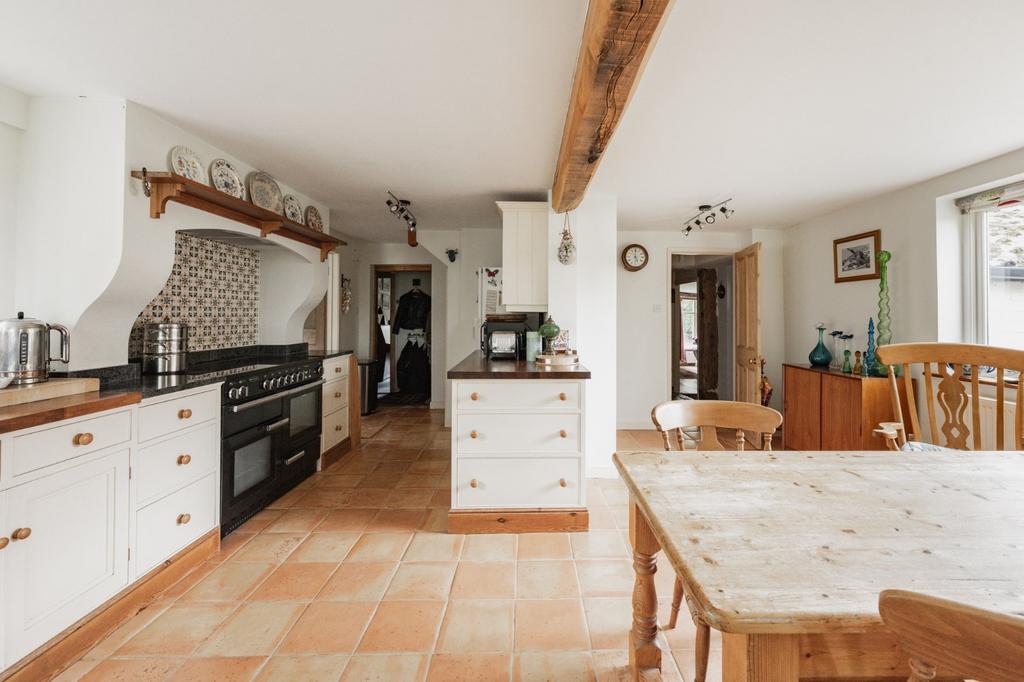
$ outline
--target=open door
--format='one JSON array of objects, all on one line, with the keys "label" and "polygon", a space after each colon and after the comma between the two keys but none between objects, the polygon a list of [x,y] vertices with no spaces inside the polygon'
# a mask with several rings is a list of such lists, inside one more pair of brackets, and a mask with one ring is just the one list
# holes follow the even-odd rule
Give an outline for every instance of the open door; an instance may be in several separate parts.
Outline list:
[{"label": "open door", "polygon": [[735,400],[760,404],[760,362],[762,355],[759,298],[759,255],[762,244],[758,242],[734,254],[735,286],[735,340],[736,344],[735,357]]}]

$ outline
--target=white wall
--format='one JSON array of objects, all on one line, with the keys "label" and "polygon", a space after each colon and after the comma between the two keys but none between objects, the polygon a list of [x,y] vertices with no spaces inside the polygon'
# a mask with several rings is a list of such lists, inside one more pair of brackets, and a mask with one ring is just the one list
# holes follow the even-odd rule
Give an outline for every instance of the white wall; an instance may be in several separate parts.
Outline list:
[{"label": "white wall", "polygon": [[854,349],[865,346],[868,317],[877,317],[878,280],[837,284],[833,282],[832,240],[840,237],[881,228],[882,248],[892,252],[889,270],[894,342],[962,340],[961,305],[960,218],[952,199],[982,188],[1019,180],[1024,166],[1024,150],[1017,151],[904,188],[857,203],[834,212],[805,221],[787,230],[784,253],[785,279],[785,356],[790,362],[804,362],[816,341],[815,325],[819,322],[856,333]]},{"label": "white wall", "polygon": [[29,98],[21,93],[0,84],[0,241],[3,264],[0,268],[0,320],[16,315],[15,300],[16,271],[11,260],[15,252],[17,236],[17,209],[18,167],[22,134],[28,123]]}]

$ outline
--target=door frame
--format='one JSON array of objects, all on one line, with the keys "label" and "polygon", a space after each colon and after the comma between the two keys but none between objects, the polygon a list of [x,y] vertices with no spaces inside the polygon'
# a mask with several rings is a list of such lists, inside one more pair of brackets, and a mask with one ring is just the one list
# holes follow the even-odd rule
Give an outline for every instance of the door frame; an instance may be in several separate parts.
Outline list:
[{"label": "door frame", "polygon": [[[392,329],[397,303],[394,286],[394,275],[401,272],[424,273],[429,277],[432,272],[432,267],[430,263],[420,264],[375,264],[371,266],[371,299],[369,308],[370,322],[369,332],[370,336],[370,359],[376,359],[377,339],[376,331],[377,321],[376,312],[378,293],[378,277],[383,274],[391,274],[392,282],[392,291],[389,315]],[[389,357],[391,367],[390,382],[390,392],[397,392],[397,386],[395,369],[396,355],[395,345],[393,341],[395,335],[393,332],[388,340],[390,348]]]},{"label": "door frame", "polygon": [[[673,334],[672,325],[673,305],[671,292],[673,287],[673,256],[677,255],[702,256],[732,256],[748,247],[744,246],[736,250],[732,250],[720,248],[697,249],[682,249],[671,247],[667,248],[667,262],[665,274],[666,283],[664,290],[667,300],[665,308],[668,314],[667,325],[668,373],[667,377],[668,393],[666,400],[673,400],[674,390],[672,380]],[[733,338],[735,339],[736,316],[733,315]]]}]

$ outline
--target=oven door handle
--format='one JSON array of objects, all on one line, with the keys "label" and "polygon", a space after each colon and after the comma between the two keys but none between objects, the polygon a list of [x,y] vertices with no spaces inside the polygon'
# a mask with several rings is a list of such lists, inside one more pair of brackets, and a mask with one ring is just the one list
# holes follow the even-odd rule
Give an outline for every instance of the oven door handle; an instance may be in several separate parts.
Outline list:
[{"label": "oven door handle", "polygon": [[240,405],[235,405],[228,408],[232,413],[239,413],[266,403],[301,392],[314,387],[319,386],[325,383],[325,379],[323,379],[291,389],[287,391],[282,391],[250,401]]},{"label": "oven door handle", "polygon": [[283,393],[284,396],[288,396],[307,391],[307,390],[321,385],[327,382],[324,378],[319,380],[291,389]]},{"label": "oven door handle", "polygon": [[289,458],[284,461],[284,465],[290,465],[300,459],[307,453],[303,450]]},{"label": "oven door handle", "polygon": [[269,433],[277,430],[289,424],[290,418],[286,417],[266,426],[265,431]]}]

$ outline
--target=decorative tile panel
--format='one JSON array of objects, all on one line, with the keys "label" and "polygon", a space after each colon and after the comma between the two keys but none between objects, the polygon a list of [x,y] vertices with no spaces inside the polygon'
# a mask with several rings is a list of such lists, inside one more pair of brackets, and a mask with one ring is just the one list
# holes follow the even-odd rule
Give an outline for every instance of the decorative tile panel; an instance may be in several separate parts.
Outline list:
[{"label": "decorative tile panel", "polygon": [[154,321],[184,322],[190,326],[189,351],[198,351],[254,345],[258,343],[258,330],[260,274],[260,253],[256,250],[201,238],[178,232],[175,241],[175,258],[171,273],[163,289],[140,313],[132,329],[129,342],[129,357],[140,357],[142,353],[143,324]]}]

